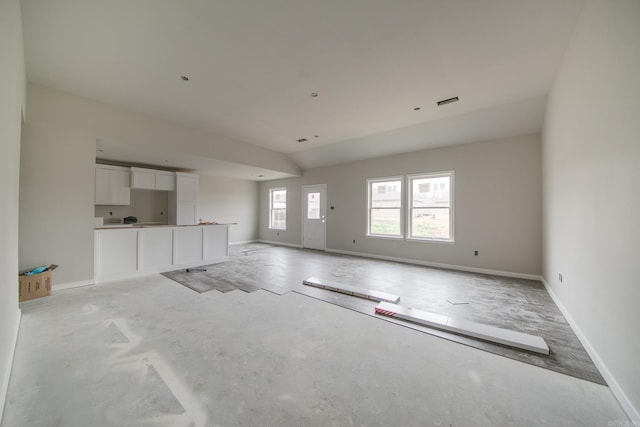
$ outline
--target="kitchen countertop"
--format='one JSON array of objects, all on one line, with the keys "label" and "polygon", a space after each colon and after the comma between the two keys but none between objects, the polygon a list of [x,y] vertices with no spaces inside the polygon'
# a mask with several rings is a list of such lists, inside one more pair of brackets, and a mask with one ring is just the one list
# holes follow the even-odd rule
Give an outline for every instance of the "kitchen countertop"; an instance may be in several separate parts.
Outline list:
[{"label": "kitchen countertop", "polygon": [[116,224],[106,225],[95,227],[95,230],[123,229],[129,229],[136,228],[134,229],[145,228],[172,228],[193,227],[216,226],[223,226],[234,225],[238,223],[228,223],[206,224],[184,225],[153,224],[146,224],[142,223],[140,224]]}]

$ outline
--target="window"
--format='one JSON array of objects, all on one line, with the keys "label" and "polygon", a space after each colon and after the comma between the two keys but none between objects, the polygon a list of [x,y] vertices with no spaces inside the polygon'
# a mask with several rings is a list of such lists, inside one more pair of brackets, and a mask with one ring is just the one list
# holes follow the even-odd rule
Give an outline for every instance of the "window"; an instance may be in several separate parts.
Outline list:
[{"label": "window", "polygon": [[277,188],[275,189],[270,189],[269,198],[270,196],[270,206],[269,229],[275,229],[286,230],[286,188]]},{"label": "window", "polygon": [[413,175],[407,177],[408,185],[408,238],[415,239],[445,241],[453,241],[453,208],[452,204],[453,196],[453,172],[444,172],[431,174]]},{"label": "window", "polygon": [[320,219],[320,192],[314,192],[312,193],[308,193],[307,198],[307,219]]},{"label": "window", "polygon": [[368,190],[368,229],[367,234],[373,236],[396,237],[402,237],[402,177],[395,177],[393,178],[373,179],[367,180]]}]

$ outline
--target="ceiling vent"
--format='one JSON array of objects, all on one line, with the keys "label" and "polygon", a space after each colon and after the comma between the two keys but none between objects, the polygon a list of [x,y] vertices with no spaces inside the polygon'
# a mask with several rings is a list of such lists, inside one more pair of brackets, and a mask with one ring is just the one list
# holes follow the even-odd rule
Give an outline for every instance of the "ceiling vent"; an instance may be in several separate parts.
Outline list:
[{"label": "ceiling vent", "polygon": [[440,106],[455,102],[459,101],[459,99],[457,96],[451,98],[442,100],[437,102],[437,105]]}]

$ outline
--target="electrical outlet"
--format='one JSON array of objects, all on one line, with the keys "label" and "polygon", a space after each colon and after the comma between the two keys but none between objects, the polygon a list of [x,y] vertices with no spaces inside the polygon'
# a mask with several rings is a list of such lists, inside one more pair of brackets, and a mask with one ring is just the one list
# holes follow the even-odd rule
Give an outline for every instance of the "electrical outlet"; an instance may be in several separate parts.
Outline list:
[{"label": "electrical outlet", "polygon": [[478,256],[479,255],[479,251],[477,250],[474,251],[474,256]]},{"label": "electrical outlet", "polygon": [[563,281],[563,276],[560,272],[559,276],[559,280],[561,284]]}]

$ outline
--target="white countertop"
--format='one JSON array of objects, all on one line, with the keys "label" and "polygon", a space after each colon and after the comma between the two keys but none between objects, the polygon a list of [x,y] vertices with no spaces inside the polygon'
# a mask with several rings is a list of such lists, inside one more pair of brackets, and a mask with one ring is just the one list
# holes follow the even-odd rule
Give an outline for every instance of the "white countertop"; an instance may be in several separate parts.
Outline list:
[{"label": "white countertop", "polygon": [[137,229],[144,228],[169,228],[197,227],[220,226],[225,226],[237,224],[238,223],[227,223],[207,224],[185,225],[178,225],[156,224],[143,224],[106,224],[102,226],[96,227],[95,226],[95,230],[116,229],[128,229],[133,228]]}]

